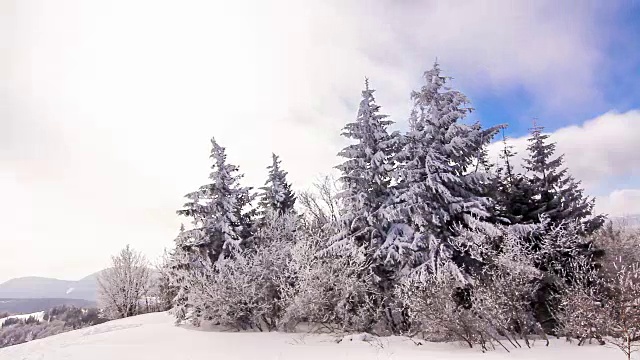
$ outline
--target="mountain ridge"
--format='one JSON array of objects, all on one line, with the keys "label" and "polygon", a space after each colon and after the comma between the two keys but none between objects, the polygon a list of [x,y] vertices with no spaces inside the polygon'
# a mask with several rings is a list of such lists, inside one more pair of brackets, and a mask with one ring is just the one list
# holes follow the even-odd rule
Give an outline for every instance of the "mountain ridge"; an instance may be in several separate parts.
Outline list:
[{"label": "mountain ridge", "polygon": [[19,299],[44,299],[48,298],[65,299],[80,299],[95,302],[97,298],[97,289],[98,291],[97,278],[103,270],[88,275],[78,280],[64,280],[53,278],[38,276],[27,276],[10,279],[0,284],[0,298]]}]

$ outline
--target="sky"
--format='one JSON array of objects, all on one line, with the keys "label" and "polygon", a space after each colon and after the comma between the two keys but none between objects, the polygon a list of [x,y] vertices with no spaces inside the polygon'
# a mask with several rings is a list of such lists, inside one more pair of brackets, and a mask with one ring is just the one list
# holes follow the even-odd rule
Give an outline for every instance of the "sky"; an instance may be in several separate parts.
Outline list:
[{"label": "sky", "polygon": [[352,1],[238,0],[234,1],[158,0],[0,0],[0,273],[0,282],[18,276],[44,276],[75,280],[108,266],[111,256],[128,243],[154,261],[172,244],[182,221],[174,212],[183,205],[183,195],[208,181],[211,136],[227,148],[228,160],[241,168],[246,186],[262,186],[273,151],[279,154],[296,190],[305,189],[339,162],[336,154],[347,142],[338,135],[346,122],[354,121],[365,77],[369,78],[380,106],[396,122],[395,129],[404,130],[410,108],[409,93],[421,85],[422,73],[437,60],[456,88],[467,94],[476,110],[471,117],[484,125],[509,124],[506,133],[522,156],[527,132],[534,118],[551,134],[572,173],[597,200],[597,210],[614,216],[640,213],[640,17],[640,1],[478,1],[356,0]]}]

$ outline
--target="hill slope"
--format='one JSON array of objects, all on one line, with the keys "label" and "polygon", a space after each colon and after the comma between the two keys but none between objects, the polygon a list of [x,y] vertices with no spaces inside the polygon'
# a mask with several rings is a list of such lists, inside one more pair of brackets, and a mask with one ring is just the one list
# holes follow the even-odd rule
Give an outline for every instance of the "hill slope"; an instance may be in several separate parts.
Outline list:
[{"label": "hill slope", "polygon": [[372,360],[379,359],[416,360],[429,359],[442,360],[457,359],[461,360],[524,359],[564,360],[569,359],[594,360],[599,359],[623,359],[622,353],[617,350],[594,345],[580,347],[568,344],[563,340],[553,340],[550,346],[546,347],[539,343],[532,349],[520,349],[507,353],[502,349],[483,354],[477,349],[469,349],[453,344],[428,343],[418,347],[408,339],[399,337],[381,338],[372,343],[346,340],[336,344],[334,337],[327,335],[262,333],[213,332],[174,326],[172,317],[165,313],[154,313],[106,323],[6,348],[0,350],[0,360],[33,360],[37,359],[58,360],[66,359],[73,360],[141,359],[168,360],[181,359],[200,360],[221,359],[230,360],[291,359]]}]

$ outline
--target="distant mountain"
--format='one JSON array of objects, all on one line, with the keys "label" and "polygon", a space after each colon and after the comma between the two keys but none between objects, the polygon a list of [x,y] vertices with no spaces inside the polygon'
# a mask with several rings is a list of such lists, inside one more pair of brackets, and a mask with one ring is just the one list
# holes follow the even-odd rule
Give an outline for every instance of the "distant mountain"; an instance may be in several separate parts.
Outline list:
[{"label": "distant mountain", "polygon": [[0,313],[7,312],[11,314],[23,314],[47,310],[57,306],[65,305],[70,306],[83,307],[81,308],[95,307],[96,303],[91,301],[80,299],[41,298],[35,299],[14,299],[0,298]]},{"label": "distant mountain", "polygon": [[[98,289],[97,278],[104,270],[91,274],[77,281],[60,280],[52,278],[40,277],[25,277],[12,279],[0,284],[0,298],[11,299],[79,299],[92,302],[96,302]],[[152,279],[158,278],[159,273],[154,269],[150,269]]]},{"label": "distant mountain", "polygon": [[0,284],[0,298],[17,299],[42,299],[46,298],[67,299],[80,299],[95,302],[97,295],[97,277],[101,272],[97,272],[77,281],[71,281],[40,277],[25,277],[12,279]]}]

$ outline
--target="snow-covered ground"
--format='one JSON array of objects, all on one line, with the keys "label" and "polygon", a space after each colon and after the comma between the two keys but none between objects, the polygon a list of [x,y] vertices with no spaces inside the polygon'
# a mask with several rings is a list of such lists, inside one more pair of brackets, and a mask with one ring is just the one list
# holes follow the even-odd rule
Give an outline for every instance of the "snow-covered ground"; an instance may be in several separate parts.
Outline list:
[{"label": "snow-covered ground", "polygon": [[0,327],[2,326],[7,319],[14,318],[26,319],[30,317],[34,317],[38,320],[42,321],[45,312],[43,311],[39,311],[41,312],[38,312],[27,314],[14,315],[2,318],[0,318]]},{"label": "snow-covered ground", "polygon": [[306,359],[351,360],[381,360],[385,359],[402,360],[458,360],[526,359],[567,360],[571,359],[590,360],[608,359],[612,360],[625,358],[619,350],[593,345],[581,347],[569,344],[562,340],[553,340],[549,348],[538,342],[533,349],[520,349],[507,353],[502,349],[483,354],[479,349],[470,349],[454,344],[428,343],[417,347],[410,339],[398,337],[377,338],[367,342],[361,341],[367,337],[357,336],[347,337],[338,344],[333,336],[302,334],[217,332],[174,326],[172,317],[165,313],[154,313],[106,323],[6,348],[0,350],[0,360],[30,360],[34,359],[55,360],[112,360],[138,360],[142,359],[159,360],[263,359],[294,360]]}]

